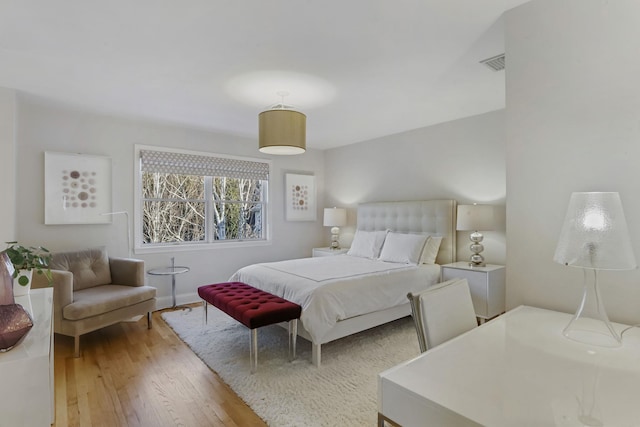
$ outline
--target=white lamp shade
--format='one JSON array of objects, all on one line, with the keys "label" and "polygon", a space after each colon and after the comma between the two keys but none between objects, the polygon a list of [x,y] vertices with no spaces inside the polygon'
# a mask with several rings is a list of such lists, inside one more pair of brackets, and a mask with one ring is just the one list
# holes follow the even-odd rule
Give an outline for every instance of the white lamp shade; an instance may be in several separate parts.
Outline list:
[{"label": "white lamp shade", "polygon": [[473,205],[458,205],[457,212],[457,230],[464,231],[489,231],[493,230],[495,226],[494,211],[494,205],[485,205],[475,204]]},{"label": "white lamp shade", "polygon": [[324,211],[323,225],[326,226],[338,226],[338,227],[346,225],[346,209],[342,208],[337,208],[325,208]]},{"label": "white lamp shade", "polygon": [[566,265],[578,267],[598,269],[623,270],[633,269],[637,266],[620,197],[617,192],[575,192],[572,193],[554,257],[554,261]]}]

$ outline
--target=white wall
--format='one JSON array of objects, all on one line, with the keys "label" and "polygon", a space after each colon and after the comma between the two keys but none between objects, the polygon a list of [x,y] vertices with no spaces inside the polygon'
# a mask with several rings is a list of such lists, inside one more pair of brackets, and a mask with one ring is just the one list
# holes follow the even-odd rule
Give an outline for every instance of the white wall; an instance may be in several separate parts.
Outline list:
[{"label": "white wall", "polygon": [[[344,227],[341,236],[341,244],[348,247],[354,232],[356,208],[358,203],[376,201],[388,201],[451,198],[462,204],[477,202],[504,206],[506,189],[504,130],[504,110],[494,112],[432,126],[325,151],[326,207],[334,206],[347,207],[349,227]],[[501,264],[505,262],[505,236],[503,231],[483,232],[485,249],[483,253],[487,262]],[[465,260],[470,256],[467,232],[459,232],[458,237],[458,259]],[[327,229],[325,244],[330,240]]]},{"label": "white wall", "polygon": [[[640,153],[640,4],[637,0],[535,0],[506,13],[507,67],[507,107],[506,112],[507,168],[507,303],[509,307],[526,304],[574,312],[581,296],[582,274],[580,270],[555,264],[552,260],[571,191],[618,191],[621,196],[636,255],[640,255],[640,172],[637,165]],[[605,305],[612,319],[633,323],[640,322],[640,270],[619,272],[604,272],[600,275]]]},{"label": "white wall", "polygon": [[15,114],[16,104],[16,96],[15,91],[10,89],[0,88],[0,195],[2,199],[0,206],[0,244],[4,244],[4,242],[15,240],[16,214],[16,200],[15,177],[16,170],[15,163],[15,148],[16,144],[15,137],[16,118]]},{"label": "white wall", "polygon": [[[17,100],[18,117],[17,184],[17,238],[24,244],[42,245],[53,251],[107,244],[110,255],[126,256],[127,252],[125,220],[123,216],[115,217],[111,225],[44,225],[44,186],[43,182],[44,152],[49,151],[103,155],[112,158],[113,194],[113,211],[127,210],[133,217],[134,189],[134,145],[139,144],[180,148],[184,149],[258,158],[269,158],[273,160],[269,199],[271,207],[272,245],[236,248],[222,248],[134,255],[146,261],[146,269],[168,265],[172,256],[177,264],[190,266],[191,272],[177,277],[178,303],[198,300],[195,293],[198,286],[227,280],[234,271],[241,267],[252,263],[310,256],[312,247],[322,244],[324,230],[321,223],[324,192],[323,184],[324,170],[322,152],[311,150],[301,156],[265,156],[257,151],[257,140],[235,137],[160,123],[109,116],[58,105],[34,96],[19,94]],[[285,222],[284,217],[284,176],[287,172],[310,173],[316,175],[318,186],[318,220],[314,222]],[[147,277],[148,284],[158,287],[159,306],[170,305],[171,286],[169,277]]]}]

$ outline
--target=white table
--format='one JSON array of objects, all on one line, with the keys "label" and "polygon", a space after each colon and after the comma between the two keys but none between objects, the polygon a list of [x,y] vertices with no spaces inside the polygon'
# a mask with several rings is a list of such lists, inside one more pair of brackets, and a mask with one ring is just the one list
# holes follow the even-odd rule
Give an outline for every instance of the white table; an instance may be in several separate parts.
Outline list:
[{"label": "white table", "polygon": [[[571,318],[570,314],[521,306],[409,361],[381,373],[378,377],[378,410],[381,417],[403,426],[479,426],[505,427],[572,426],[599,425],[593,420],[600,420],[604,426],[640,426],[640,329],[627,330],[620,348],[596,347],[572,341],[562,336],[562,331]],[[620,330],[625,326],[614,324]]]},{"label": "white table", "polygon": [[53,288],[31,289],[28,295],[16,297],[15,302],[21,305],[31,314],[34,325],[22,341],[12,349],[4,353],[0,353],[0,426],[22,427],[35,427],[52,425],[54,421],[54,358],[52,320]]}]

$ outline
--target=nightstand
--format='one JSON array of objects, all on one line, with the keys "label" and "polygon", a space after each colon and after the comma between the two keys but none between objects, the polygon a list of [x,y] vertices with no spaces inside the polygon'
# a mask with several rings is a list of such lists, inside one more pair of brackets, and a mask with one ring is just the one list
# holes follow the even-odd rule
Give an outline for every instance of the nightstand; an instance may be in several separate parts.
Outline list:
[{"label": "nightstand", "polygon": [[347,253],[349,249],[348,248],[332,249],[328,247],[325,247],[321,248],[313,248],[312,253],[312,257],[334,256],[335,255],[345,254]]},{"label": "nightstand", "polygon": [[457,262],[454,263],[442,265],[442,281],[449,280],[455,278],[466,278],[468,282],[476,315],[482,322],[505,312],[505,266],[488,264],[483,267],[473,267],[469,266],[469,262]]}]

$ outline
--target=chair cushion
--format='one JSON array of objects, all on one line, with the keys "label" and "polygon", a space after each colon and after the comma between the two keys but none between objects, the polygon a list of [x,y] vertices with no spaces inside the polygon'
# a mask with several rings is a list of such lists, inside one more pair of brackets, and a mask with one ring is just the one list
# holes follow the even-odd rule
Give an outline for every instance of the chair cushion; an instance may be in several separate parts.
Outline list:
[{"label": "chair cushion", "polygon": [[105,247],[99,247],[88,249],[56,253],[52,254],[52,260],[50,264],[50,269],[69,271],[73,273],[73,285],[74,291],[111,283],[111,275],[108,255]]},{"label": "chair cushion", "polygon": [[68,320],[79,320],[98,315],[129,306],[154,298],[156,294],[156,288],[148,286],[137,286],[115,285],[105,285],[97,286],[73,292],[74,302],[68,305],[63,308],[63,317]]}]

